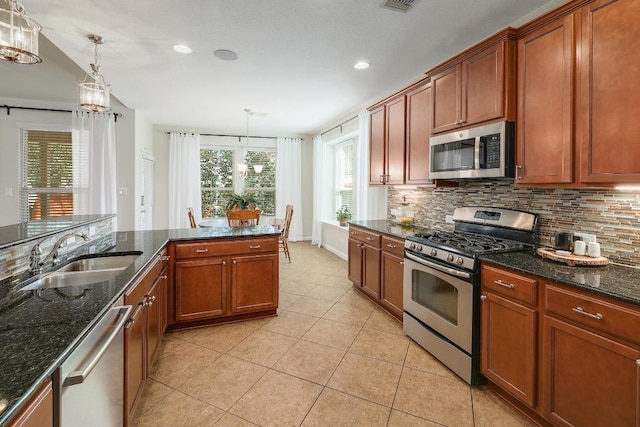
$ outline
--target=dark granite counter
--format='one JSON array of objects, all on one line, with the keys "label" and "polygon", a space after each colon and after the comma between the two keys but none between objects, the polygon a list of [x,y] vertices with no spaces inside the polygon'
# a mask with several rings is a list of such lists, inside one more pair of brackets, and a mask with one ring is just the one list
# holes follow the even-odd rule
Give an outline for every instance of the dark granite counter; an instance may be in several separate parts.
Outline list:
[{"label": "dark granite counter", "polygon": [[482,255],[480,259],[484,262],[495,264],[552,281],[635,304],[640,304],[640,269],[610,263],[605,266],[590,267],[582,266],[570,267],[564,264],[549,260],[543,259],[532,251],[518,252]]},{"label": "dark granite counter", "polygon": [[31,291],[21,291],[15,280],[0,282],[0,426],[4,424],[25,402],[34,391],[45,381],[73,350],[83,337],[118,299],[152,258],[170,241],[225,238],[243,238],[281,234],[270,225],[251,227],[225,227],[128,232],[118,232],[113,234],[115,245],[109,253],[143,252],[134,262],[115,279],[91,286],[87,291],[72,287]]},{"label": "dark granite counter", "polygon": [[397,237],[403,239],[411,235],[418,233],[427,233],[428,229],[412,226],[403,226],[388,220],[363,220],[359,221],[349,221],[349,224],[369,229],[373,231]]}]

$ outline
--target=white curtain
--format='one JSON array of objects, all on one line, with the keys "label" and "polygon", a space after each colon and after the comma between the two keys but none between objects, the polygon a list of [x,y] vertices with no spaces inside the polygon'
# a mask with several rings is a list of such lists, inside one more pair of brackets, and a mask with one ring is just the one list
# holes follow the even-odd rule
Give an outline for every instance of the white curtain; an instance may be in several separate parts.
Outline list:
[{"label": "white curtain", "polygon": [[193,208],[197,223],[201,218],[201,193],[200,170],[200,134],[188,133],[170,132],[169,170],[169,183],[168,187],[169,195],[169,228],[190,228],[187,212],[188,207]]},{"label": "white curtain", "polygon": [[369,186],[369,126],[370,114],[367,110],[359,114],[359,135],[355,149],[354,193],[355,191],[354,204],[354,219],[363,220],[386,219],[386,188],[382,188]]},{"label": "white curtain", "polygon": [[95,113],[75,110],[72,114],[72,141],[74,192],[74,214],[117,214],[117,209],[115,116],[110,113]]},{"label": "white curtain", "polygon": [[313,138],[313,202],[312,237],[311,243],[319,246],[320,248],[322,241],[322,232],[322,204],[321,202],[324,198],[322,193],[323,185],[322,186],[323,180],[322,174],[323,168],[323,145],[322,136],[320,135]]},{"label": "white curtain", "polygon": [[301,160],[302,162],[301,152],[302,138],[285,138],[279,137],[277,140],[277,153],[276,176],[275,182],[276,188],[276,217],[284,219],[286,207],[289,204],[293,206],[294,212],[289,232],[289,241],[303,241],[302,212]]}]

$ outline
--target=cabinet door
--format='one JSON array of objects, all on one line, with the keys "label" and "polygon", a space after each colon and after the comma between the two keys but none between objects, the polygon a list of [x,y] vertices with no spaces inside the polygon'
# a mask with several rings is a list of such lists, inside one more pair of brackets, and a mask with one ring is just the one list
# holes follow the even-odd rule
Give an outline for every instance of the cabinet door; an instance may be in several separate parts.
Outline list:
[{"label": "cabinet door", "polygon": [[381,267],[381,300],[384,306],[393,314],[398,318],[402,320],[403,306],[403,258],[396,256],[385,251],[381,251],[380,261]]},{"label": "cabinet door", "polygon": [[165,281],[159,276],[148,292],[146,300],[146,323],[147,345],[147,367],[151,366],[160,343],[162,335],[162,299],[160,293],[161,285]]},{"label": "cabinet door", "polygon": [[214,317],[226,314],[227,271],[226,258],[209,258],[200,260],[180,261],[175,263],[175,293],[176,305],[175,309],[176,321],[187,321]]},{"label": "cabinet door", "polygon": [[458,127],[461,114],[461,65],[457,64],[435,75],[431,78],[432,86],[432,94],[433,98],[432,103],[433,107],[432,116],[432,133],[437,133],[454,129]]},{"label": "cabinet door", "polygon": [[362,244],[359,242],[349,238],[348,243],[348,279],[351,280],[354,285],[359,287],[362,286],[362,263],[363,257]]},{"label": "cabinet door", "polygon": [[404,184],[405,172],[405,95],[393,100],[386,104],[387,114],[386,120],[387,124],[386,128],[387,134],[385,154],[386,164],[386,173],[385,184],[396,185]]},{"label": "cabinet door", "polygon": [[505,54],[506,42],[502,42],[478,53],[462,63],[462,102],[461,125],[465,126],[499,118],[504,115],[505,84]]},{"label": "cabinet door", "polygon": [[384,105],[377,108],[370,113],[370,141],[369,139],[370,149],[369,155],[370,171],[369,184],[374,185],[382,185],[385,172],[385,149],[386,125],[385,108]]},{"label": "cabinet door", "polygon": [[146,378],[146,362],[144,350],[145,332],[145,308],[142,301],[135,309],[130,319],[125,328],[125,418],[129,418],[132,414],[134,406]]},{"label": "cabinet door", "polygon": [[51,427],[54,425],[53,420],[54,415],[53,410],[54,405],[51,381],[48,381],[39,391],[20,411],[15,417],[8,422],[8,427]]},{"label": "cabinet door", "polygon": [[406,131],[406,184],[430,184],[429,175],[429,158],[430,154],[429,141],[431,134],[431,110],[432,106],[431,91],[431,84],[430,83],[413,90],[406,95],[407,110]]},{"label": "cabinet door", "polygon": [[580,128],[579,132],[581,155],[581,181],[585,183],[609,182],[614,183],[640,180],[640,105],[637,95],[640,91],[640,26],[637,21],[640,14],[640,2],[633,0],[600,0],[589,4],[582,9],[581,22],[580,77],[579,84],[580,104],[578,113]]},{"label": "cabinet door", "polygon": [[571,183],[573,179],[572,167],[573,157],[573,135],[572,108],[574,61],[573,16],[569,15],[545,25],[520,39],[518,47],[518,65],[517,160],[517,177],[516,184],[546,184]]},{"label": "cabinet door", "polygon": [[536,353],[537,349],[536,340],[536,311],[527,307],[483,290],[483,301],[481,307],[481,372],[489,379],[532,408],[536,406]]},{"label": "cabinet door", "polygon": [[371,296],[376,299],[380,299],[380,250],[366,245],[362,245],[363,251],[363,262],[362,285],[362,290]]},{"label": "cabinet door", "polygon": [[269,255],[238,256],[232,258],[231,281],[231,313],[253,312],[268,309],[277,308],[278,302],[278,255]]},{"label": "cabinet door", "polygon": [[546,315],[543,328],[544,354],[543,400],[545,417],[556,425],[563,426],[637,426],[640,407],[640,351]]}]

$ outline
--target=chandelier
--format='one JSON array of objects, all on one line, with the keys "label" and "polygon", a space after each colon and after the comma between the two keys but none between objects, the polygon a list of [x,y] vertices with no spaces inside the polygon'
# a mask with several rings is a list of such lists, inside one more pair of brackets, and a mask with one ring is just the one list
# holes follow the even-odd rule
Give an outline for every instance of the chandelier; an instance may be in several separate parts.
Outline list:
[{"label": "chandelier", "polygon": [[[241,178],[245,178],[248,172],[249,168],[249,140],[249,117],[252,113],[250,109],[244,109],[247,115],[246,140],[247,149],[245,153],[244,162],[236,164],[236,166]],[[264,166],[261,164],[254,164],[253,167],[255,173],[260,174],[263,170]]]},{"label": "chandelier", "polygon": [[0,59],[19,64],[36,64],[43,61],[38,55],[38,38],[41,26],[31,18],[27,17],[23,6],[15,0],[5,0],[9,5],[9,9],[0,8]]},{"label": "chandelier", "polygon": [[105,82],[104,78],[100,73],[101,68],[98,64],[98,45],[104,43],[104,39],[100,36],[91,34],[86,37],[94,44],[94,63],[90,64],[93,73],[87,73],[83,81],[79,83],[80,89],[80,105],[86,109],[95,112],[103,112],[110,111],[110,86]]}]

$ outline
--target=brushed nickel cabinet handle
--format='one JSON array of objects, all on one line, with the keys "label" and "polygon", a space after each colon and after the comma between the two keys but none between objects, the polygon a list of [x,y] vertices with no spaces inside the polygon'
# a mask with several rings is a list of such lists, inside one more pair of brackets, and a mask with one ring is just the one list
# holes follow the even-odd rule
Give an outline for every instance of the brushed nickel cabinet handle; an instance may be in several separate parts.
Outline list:
[{"label": "brushed nickel cabinet handle", "polygon": [[386,244],[387,247],[391,248],[395,248],[398,247],[394,244]]},{"label": "brushed nickel cabinet handle", "polygon": [[521,172],[523,168],[523,166],[521,165],[516,165],[516,180],[521,180],[522,178]]},{"label": "brushed nickel cabinet handle", "polygon": [[494,283],[500,286],[511,289],[515,288],[515,285],[514,285],[510,283],[505,283],[500,280],[495,280]]},{"label": "brushed nickel cabinet handle", "polygon": [[234,265],[238,263],[237,262],[236,260],[233,260],[233,263]]},{"label": "brushed nickel cabinet handle", "polygon": [[168,261],[170,260],[170,256],[161,256],[160,259],[162,261]]},{"label": "brushed nickel cabinet handle", "polygon": [[261,245],[250,245],[249,248],[252,249],[257,249],[261,248]]},{"label": "brushed nickel cabinet handle", "polygon": [[226,261],[222,261],[222,265],[225,266],[226,266]]},{"label": "brushed nickel cabinet handle", "polygon": [[604,316],[600,313],[593,314],[586,311],[581,307],[577,307],[572,309],[573,312],[577,313],[596,320],[602,320]]},{"label": "brushed nickel cabinet handle", "polygon": [[639,368],[640,368],[640,359],[636,360],[636,363]]},{"label": "brushed nickel cabinet handle", "polygon": [[488,300],[487,299],[486,295],[481,295],[480,300],[481,298],[481,302],[482,301]]},{"label": "brushed nickel cabinet handle", "polygon": [[369,241],[375,240],[373,239],[375,238],[370,237],[365,238]]},{"label": "brushed nickel cabinet handle", "polygon": [[162,275],[161,274],[160,279],[166,280],[168,277],[168,275]]},{"label": "brushed nickel cabinet handle", "polygon": [[199,253],[207,253],[208,251],[208,249],[196,249],[196,251],[194,252]]}]

